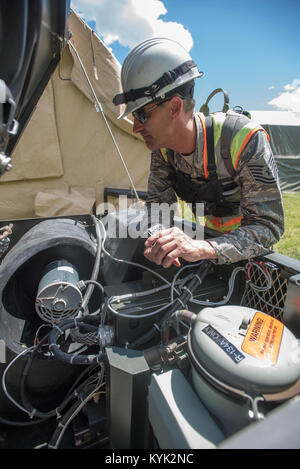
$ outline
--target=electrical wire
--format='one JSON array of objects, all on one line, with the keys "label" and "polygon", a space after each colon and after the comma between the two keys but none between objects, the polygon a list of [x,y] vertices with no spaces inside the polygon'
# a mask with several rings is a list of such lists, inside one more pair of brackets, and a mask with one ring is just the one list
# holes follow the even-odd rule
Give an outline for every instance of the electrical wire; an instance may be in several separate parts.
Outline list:
[{"label": "electrical wire", "polygon": [[153,339],[154,336],[160,328],[162,326],[167,323],[172,315],[177,309],[184,308],[192,296],[194,290],[197,286],[198,282],[201,286],[203,280],[208,274],[211,271],[212,265],[211,261],[207,260],[203,260],[200,264],[195,274],[192,279],[190,279],[188,287],[185,288],[180,298],[178,296],[169,309],[147,332],[137,339],[130,343],[127,347],[133,349],[139,347],[144,344]]},{"label": "electrical wire", "polygon": [[[86,280],[78,282],[77,286],[80,286],[81,289],[81,285],[84,284],[84,286],[88,286],[90,285],[97,286],[97,287],[101,292],[101,300],[100,307],[95,311],[93,313],[89,312],[89,316],[99,314],[101,311],[102,306],[102,302],[104,298],[105,294],[103,285],[99,282],[95,280]],[[80,314],[76,317],[80,318],[81,316]],[[81,311],[83,308],[83,306],[81,306]],[[89,297],[88,301],[90,299]],[[87,301],[86,304],[87,306]]]},{"label": "electrical wire", "polygon": [[[128,318],[130,319],[135,318],[141,319],[150,317],[155,315],[174,304],[174,290],[179,295],[181,294],[175,289],[175,285],[180,285],[180,287],[190,279],[194,275],[191,274],[178,282],[177,279],[185,269],[195,268],[199,266],[201,262],[196,264],[183,266],[175,275],[171,283],[155,271],[147,267],[137,263],[113,257],[106,249],[104,245],[107,237],[105,228],[101,220],[97,219],[103,231],[102,244],[102,249],[105,254],[115,261],[142,268],[149,271],[161,279],[167,285],[142,292],[128,294],[110,297],[106,302],[106,306],[109,311],[118,316]],[[171,288],[170,297],[170,302],[155,310],[144,314],[128,314],[118,311],[112,307],[112,303],[134,299],[155,293],[169,287]],[[255,262],[250,262],[244,267],[238,267],[233,270],[228,283],[228,293],[222,300],[215,302],[198,300],[192,297],[188,300],[192,303],[207,306],[219,306],[227,304],[233,293],[236,275],[241,271],[245,272],[249,277],[249,272],[253,264],[254,265],[261,270],[266,277],[267,283],[266,287],[260,287],[253,284],[250,279],[248,280],[249,286],[257,291],[267,291],[272,285],[272,279],[264,267]]]},{"label": "electrical wire", "polygon": [[[248,279],[247,283],[252,290],[254,291],[256,296],[261,302],[270,307],[276,309],[280,312],[284,312],[284,308],[270,303],[264,298],[259,294],[262,292],[266,292],[271,289],[273,285],[273,281],[271,275],[267,270],[262,262],[253,261],[248,263],[245,267],[245,271]],[[266,282],[266,286],[260,286],[253,283],[251,279],[251,271],[253,266],[260,270],[265,277]]]},{"label": "electrical wire", "polygon": [[[246,264],[245,268],[246,274],[248,278],[248,283],[251,288],[256,291],[265,291],[269,290],[272,286],[273,284],[272,279],[270,274],[265,268],[263,264],[258,262],[253,261]],[[251,277],[250,273],[253,266],[254,266],[262,272],[265,277],[266,281],[266,285],[264,286],[260,286],[256,285],[251,281]]]},{"label": "electrical wire", "polygon": [[65,432],[70,423],[93,396],[101,387],[104,375],[104,367],[101,363],[101,369],[98,375],[97,381],[94,387],[91,391],[87,391],[87,392],[80,396],[80,398],[62,418],[48,445],[48,449],[58,449],[59,446]]},{"label": "electrical wire", "polygon": [[[228,303],[233,293],[236,276],[240,272],[244,272],[247,276],[249,273],[249,269],[254,265],[259,268],[266,278],[266,286],[262,287],[256,286],[249,278],[248,282],[249,286],[255,290],[258,297],[268,305],[273,306],[265,300],[257,293],[261,291],[266,291],[270,289],[272,285],[272,280],[270,275],[263,266],[253,261],[248,263],[245,267],[236,267],[231,274],[228,283],[228,291],[226,296],[221,300],[216,302],[210,301],[203,301],[195,299],[192,294],[188,301],[192,303],[204,306],[221,306]],[[171,284],[170,301],[169,303],[158,309],[149,313],[135,315],[133,314],[128,314],[117,311],[111,307],[111,303],[115,301],[119,301],[141,296],[142,296],[142,291],[135,295],[125,295],[116,297],[112,297],[108,300],[107,305],[108,309],[115,314],[122,317],[133,318],[145,318],[156,314],[175,304],[174,293],[174,286],[179,284],[179,290],[185,287],[183,286],[194,276],[193,272],[185,277],[179,282],[177,279],[185,269],[196,268],[201,264],[201,262],[196,264],[183,266],[175,275]],[[274,306],[276,309],[283,310],[279,306]]]},{"label": "electrical wire", "polygon": [[[103,252],[116,262],[124,263],[144,269],[148,271],[159,278],[171,288],[170,297],[170,302],[163,307],[153,312],[142,315],[133,315],[119,312],[112,308],[111,303],[125,299],[132,299],[143,295],[143,291],[136,294],[130,294],[130,296],[120,296],[110,297],[106,303],[107,307],[112,313],[123,317],[132,318],[144,318],[149,317],[158,313],[174,304],[174,290],[178,295],[181,295],[179,291],[175,289],[175,283],[177,286],[177,277],[186,269],[195,268],[199,266],[202,262],[191,265],[189,264],[180,268],[178,272],[175,275],[171,283],[155,271],[147,267],[137,263],[121,259],[116,258],[107,251],[104,246],[107,237],[105,228],[101,220],[97,219],[103,231],[102,246]],[[256,286],[249,277],[248,283],[251,288],[256,291],[257,296],[268,305],[273,306],[261,297],[258,293],[260,291],[268,291],[272,286],[272,278],[262,264],[255,261],[251,261],[244,267],[236,267],[232,272],[228,282],[228,292],[224,299],[216,302],[198,300],[192,297],[188,300],[192,303],[204,306],[219,306],[227,304],[233,294],[235,279],[238,273],[242,271],[248,276],[251,268],[254,264],[265,275],[266,281],[266,286],[262,287]],[[283,309],[274,305],[275,308],[281,310]],[[188,277],[182,281],[184,281],[184,282],[188,281]],[[191,278],[192,273],[189,277]]]},{"label": "electrical wire", "polygon": [[85,285],[87,285],[91,284],[97,286],[100,290],[102,294],[103,297],[104,295],[104,289],[103,285],[99,282],[95,280],[87,280],[83,281]]},{"label": "electrical wire", "polygon": [[[131,319],[135,318],[139,319],[155,315],[173,304],[175,300],[174,299],[167,304],[166,304],[161,308],[155,310],[149,313],[141,314],[128,314],[120,312],[113,308],[111,304],[115,302],[119,303],[123,301],[130,300],[134,300],[141,297],[153,295],[154,294],[166,290],[170,285],[165,285],[148,290],[140,292],[135,293],[131,293],[117,296],[113,296],[108,299],[106,303],[107,308],[114,314],[121,317],[126,317]],[[181,284],[181,281],[179,281],[174,285]],[[144,303],[143,308],[145,309]]]},{"label": "electrical wire", "polygon": [[104,246],[107,236],[105,228],[103,222],[99,219],[97,219],[100,225],[104,232],[102,240],[102,248],[103,252],[113,260],[120,263],[124,263],[133,266],[140,268],[147,271],[151,273],[155,276],[157,277],[169,286],[171,286],[171,282],[170,282],[165,278],[157,272],[150,268],[141,264],[126,260],[117,258],[115,257],[106,250]]},{"label": "electrical wire", "polygon": [[135,314],[128,314],[119,312],[112,308],[108,302],[107,305],[108,308],[112,313],[121,317],[123,317],[131,319],[135,318],[142,319],[148,317],[150,317],[159,313],[169,307],[172,306],[173,302],[169,302],[169,303],[164,305],[160,308],[156,310],[149,313],[141,314],[133,315]]},{"label": "electrical wire", "polygon": [[93,215],[91,215],[92,219],[94,223],[96,232],[97,240],[97,249],[93,269],[87,290],[84,296],[81,308],[81,311],[84,311],[90,299],[94,289],[94,283],[97,279],[99,272],[100,267],[101,251],[102,246],[101,237],[101,232],[98,225],[97,218]]},{"label": "electrical wire", "polygon": [[188,268],[195,267],[195,268],[200,266],[201,264],[201,262],[194,264],[191,266],[192,265],[187,265],[180,268],[179,270],[175,275],[172,282],[171,287],[171,294],[170,292],[171,298],[172,303],[174,299],[174,286],[176,281],[178,277],[182,272]]},{"label": "electrical wire", "polygon": [[[81,384],[77,387],[77,383],[81,380],[85,373],[95,369],[99,364],[93,365],[82,372],[73,385],[60,405],[50,411],[42,412],[32,406],[25,392],[26,386],[26,380],[32,363],[33,355],[43,344],[48,337],[48,335],[42,339],[40,343],[34,346],[27,348],[14,357],[4,370],[2,377],[2,388],[7,398],[20,410],[28,415],[31,421],[27,422],[21,422],[13,421],[0,417],[0,422],[8,425],[17,426],[27,426],[37,424],[56,416],[57,417],[72,400],[77,399],[78,393],[88,385],[91,380],[90,376]],[[7,373],[17,360],[26,355],[26,354],[30,354],[25,364],[21,378],[20,390],[22,405],[14,399],[8,391],[6,383]],[[35,418],[39,418],[36,420],[32,420]]]},{"label": "electrical wire", "polygon": [[[234,285],[236,277],[239,272],[244,272],[248,278],[247,284],[256,292],[257,296],[269,306],[272,306],[278,309],[282,310],[282,308],[273,305],[269,303],[260,296],[258,292],[264,291],[268,291],[272,286],[272,279],[269,273],[264,267],[264,266],[259,263],[253,261],[247,263],[245,267],[236,267],[232,272],[228,282],[228,292],[224,299],[217,302],[205,301],[201,301],[194,298],[190,298],[190,302],[201,305],[208,306],[219,306],[227,304],[233,293],[234,289]],[[258,286],[253,283],[249,275],[251,270],[252,266],[256,267],[262,272],[266,279],[266,285],[263,287]],[[173,280],[171,290],[171,302],[174,298],[174,294],[173,287],[174,283],[183,270],[191,267],[192,266],[188,265],[181,268],[176,274]],[[197,267],[200,264],[196,264],[192,267]]]},{"label": "electrical wire", "polygon": [[21,384],[20,389],[21,387],[21,394],[22,402],[24,406],[30,414],[31,417],[36,416],[42,419],[48,419],[54,417],[59,417],[63,411],[72,401],[77,399],[78,394],[81,390],[83,388],[89,384],[90,378],[87,378],[87,380],[79,385],[73,392],[68,392],[66,396],[60,404],[53,409],[48,411],[41,411],[33,406],[30,401],[25,391],[26,389],[26,381],[28,374],[29,368],[32,363],[28,362],[28,366],[26,372],[22,377]]},{"label": "electrical wire", "polygon": [[262,302],[266,305],[272,308],[279,310],[281,312],[285,311],[284,310],[284,308],[280,307],[270,303],[264,299],[264,298],[260,296],[260,295],[256,290],[255,294],[261,302]]},{"label": "electrical wire", "polygon": [[84,369],[82,372],[76,379],[73,383],[69,391],[68,390],[68,394],[71,394],[78,384],[83,378],[86,374],[90,373],[100,366],[98,365],[100,364],[92,364]]},{"label": "electrical wire", "polygon": [[233,270],[229,279],[228,284],[229,286],[227,295],[221,300],[217,302],[206,301],[202,301],[192,298],[190,301],[193,303],[206,306],[221,306],[227,304],[233,293],[235,280],[237,274],[241,271],[245,272],[245,269],[242,267],[238,267]]},{"label": "electrical wire", "polygon": [[[139,293],[111,297],[107,300],[106,307],[114,314],[122,317],[131,318],[138,318],[140,319],[150,317],[157,314],[167,308],[173,305],[175,301],[174,296],[174,290],[179,295],[180,293],[175,289],[175,285],[181,285],[185,283],[193,277],[193,274],[190,274],[180,281],[177,281],[178,276],[186,269],[196,268],[200,266],[202,262],[191,265],[189,264],[180,268],[173,278],[172,283],[166,281],[167,285],[161,289],[171,287],[170,298],[170,302],[162,307],[149,313],[133,315],[135,314],[128,314],[117,311],[111,306],[111,303],[116,302],[124,301],[128,299],[134,299],[144,295],[155,293],[157,289],[150,290],[145,292],[137,292]],[[200,301],[192,298],[188,301],[198,304],[203,305],[217,306],[227,304],[233,292],[235,278],[238,272],[245,269],[242,267],[238,267],[233,271],[229,280],[229,288],[228,293],[224,299],[218,302],[214,302]],[[103,251],[107,253],[110,257],[114,257],[110,253],[106,252],[102,246]],[[117,261],[121,261],[115,258],[113,258]],[[157,274],[154,270],[151,272]],[[102,241],[106,241],[104,237]],[[103,223],[99,220],[102,224],[103,229]]]},{"label": "electrical wire", "polygon": [[24,412],[32,418],[29,411],[15,400],[9,393],[6,386],[6,376],[8,371],[11,367],[19,358],[27,353],[31,352],[33,351],[35,347],[31,347],[26,349],[20,353],[15,357],[10,362],[5,369],[2,376],[2,387],[5,394],[8,399],[20,410]]},{"label": "electrical wire", "polygon": [[34,345],[35,346],[39,344],[39,340],[38,336],[40,331],[43,327],[47,327],[52,328],[52,324],[45,323],[40,326],[39,327],[36,332],[35,334]]}]

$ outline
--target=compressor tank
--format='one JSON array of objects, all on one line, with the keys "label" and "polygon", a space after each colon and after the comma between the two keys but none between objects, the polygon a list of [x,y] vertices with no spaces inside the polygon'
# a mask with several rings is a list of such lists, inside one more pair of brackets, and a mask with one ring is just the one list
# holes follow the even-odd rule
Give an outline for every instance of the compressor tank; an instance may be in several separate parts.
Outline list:
[{"label": "compressor tank", "polygon": [[299,344],[296,338],[282,322],[266,314],[247,307],[237,306],[222,306],[214,308],[205,308],[199,313],[196,321],[190,333],[188,343],[188,351],[192,364],[192,380],[194,388],[201,401],[219,422],[222,430],[226,436],[238,431],[253,421],[264,417],[264,413],[271,409],[266,401],[263,396],[283,392],[292,386],[300,378]]}]

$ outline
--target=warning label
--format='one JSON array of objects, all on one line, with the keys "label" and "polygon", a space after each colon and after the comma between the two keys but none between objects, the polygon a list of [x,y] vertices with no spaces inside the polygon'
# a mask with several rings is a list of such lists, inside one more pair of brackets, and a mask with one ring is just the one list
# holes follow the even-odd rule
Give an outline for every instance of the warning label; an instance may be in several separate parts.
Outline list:
[{"label": "warning label", "polygon": [[257,312],[254,316],[246,335],[242,345],[242,350],[247,353],[261,360],[267,361],[273,365],[275,365],[277,361],[282,337],[284,326],[280,321],[266,314],[259,312]]}]

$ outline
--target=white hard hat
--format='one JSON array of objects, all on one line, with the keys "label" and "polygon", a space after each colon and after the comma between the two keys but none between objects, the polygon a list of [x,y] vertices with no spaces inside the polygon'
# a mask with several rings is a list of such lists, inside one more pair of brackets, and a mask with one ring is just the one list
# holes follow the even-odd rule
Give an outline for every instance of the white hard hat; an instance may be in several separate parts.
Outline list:
[{"label": "white hard hat", "polygon": [[203,75],[203,73],[198,71],[197,67],[184,47],[176,41],[166,38],[152,38],[144,41],[135,47],[127,56],[123,64],[121,72],[121,80],[123,93],[116,95],[113,100],[115,105],[126,103],[126,109],[119,117],[119,119],[155,100],[159,98],[164,99],[166,94],[175,89]]}]

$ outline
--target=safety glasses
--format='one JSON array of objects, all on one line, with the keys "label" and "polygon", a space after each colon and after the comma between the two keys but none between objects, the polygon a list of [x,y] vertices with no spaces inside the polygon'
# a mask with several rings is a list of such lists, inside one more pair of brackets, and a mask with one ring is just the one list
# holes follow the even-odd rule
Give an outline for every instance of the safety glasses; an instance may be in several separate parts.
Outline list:
[{"label": "safety glasses", "polygon": [[143,108],[139,110],[135,111],[132,112],[133,117],[137,119],[139,122],[143,124],[148,120],[149,116],[148,116],[150,112],[151,112],[157,107],[166,102],[170,100],[171,98],[164,100],[158,102],[151,107],[147,109]]}]

